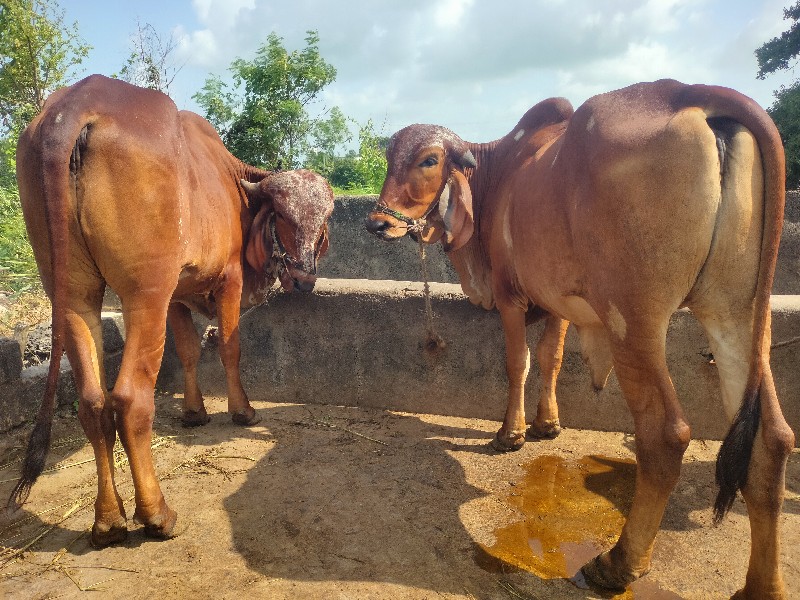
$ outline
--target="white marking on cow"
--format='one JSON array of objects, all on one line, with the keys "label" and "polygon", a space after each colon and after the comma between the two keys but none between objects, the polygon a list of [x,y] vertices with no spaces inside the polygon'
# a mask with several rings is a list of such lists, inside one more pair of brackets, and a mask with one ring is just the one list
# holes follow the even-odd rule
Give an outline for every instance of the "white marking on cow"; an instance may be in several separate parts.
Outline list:
[{"label": "white marking on cow", "polygon": [[55,120],[56,123],[60,123],[63,119],[63,113],[61,113],[59,112],[56,117]]},{"label": "white marking on cow", "polygon": [[627,332],[627,325],[624,318],[616,306],[612,302],[610,305],[607,317],[608,321],[608,325],[612,333],[620,340],[624,340]]},{"label": "white marking on cow", "polygon": [[511,211],[507,209],[505,212],[503,222],[503,235],[504,241],[510,253],[513,248],[513,243],[510,226],[510,213]]},{"label": "white marking on cow", "polygon": [[716,320],[705,320],[703,324],[709,340],[715,363],[719,371],[724,409],[729,420],[733,420],[741,405],[748,375],[747,370],[741,367],[742,363],[748,361],[751,350],[752,339],[750,335],[742,334],[724,320],[720,321]]},{"label": "white marking on cow", "polygon": [[519,141],[525,133],[525,129],[521,129],[515,134],[514,139],[515,141]]},{"label": "white marking on cow", "polygon": [[587,132],[591,132],[593,129],[595,125],[595,121],[594,116],[590,116],[587,122],[586,128]]}]

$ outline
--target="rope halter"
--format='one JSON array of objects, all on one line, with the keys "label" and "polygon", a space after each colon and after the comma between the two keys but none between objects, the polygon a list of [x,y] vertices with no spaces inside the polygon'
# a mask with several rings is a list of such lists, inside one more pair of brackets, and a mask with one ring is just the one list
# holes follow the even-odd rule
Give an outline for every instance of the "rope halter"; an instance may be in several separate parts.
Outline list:
[{"label": "rope halter", "polygon": [[421,233],[427,224],[426,218],[429,211],[422,217],[418,219],[413,219],[384,205],[378,204],[375,211],[387,214],[400,221],[406,224],[407,232],[414,233]]}]

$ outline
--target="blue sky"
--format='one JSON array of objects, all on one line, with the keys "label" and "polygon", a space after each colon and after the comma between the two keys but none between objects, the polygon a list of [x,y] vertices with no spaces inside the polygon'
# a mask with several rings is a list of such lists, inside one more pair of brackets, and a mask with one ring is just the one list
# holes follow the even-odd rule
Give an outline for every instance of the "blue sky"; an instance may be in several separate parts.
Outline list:
[{"label": "blue sky", "polygon": [[250,59],[272,30],[281,35],[288,50],[303,48],[306,30],[319,31],[321,55],[338,69],[337,81],[328,87],[312,112],[321,113],[335,105],[361,124],[372,118],[377,130],[387,135],[410,123],[423,122],[445,125],[469,141],[489,141],[507,133],[530,105],[549,96],[564,96],[577,105],[592,95],[640,81],[671,77],[690,83],[707,83],[731,86],[769,107],[774,89],[791,81],[796,73],[784,73],[761,81],[754,79],[757,68],[753,52],[759,45],[788,28],[782,10],[794,0],[454,0],[326,0],[137,0],[61,0],[67,22],[77,21],[82,37],[93,47],[82,74],[118,72],[130,52],[129,40],[138,21],[152,24],[163,37],[173,35],[179,45],[174,59],[184,65],[169,91],[180,108],[198,109],[191,98],[211,72],[226,77],[229,64],[236,57]]}]

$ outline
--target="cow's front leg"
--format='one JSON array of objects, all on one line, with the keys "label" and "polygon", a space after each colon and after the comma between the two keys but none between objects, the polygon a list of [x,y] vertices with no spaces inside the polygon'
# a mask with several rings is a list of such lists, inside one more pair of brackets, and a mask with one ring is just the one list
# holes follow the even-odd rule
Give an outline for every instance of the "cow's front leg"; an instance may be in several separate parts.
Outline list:
[{"label": "cow's front leg", "polygon": [[524,401],[524,388],[530,364],[530,355],[526,338],[525,310],[512,305],[502,306],[498,305],[500,312],[505,337],[506,349],[506,369],[508,381],[508,404],[503,424],[492,443],[493,448],[500,451],[514,451],[519,449],[525,444],[525,431],[526,427]]},{"label": "cow's front leg", "polygon": [[540,369],[541,387],[536,417],[528,429],[528,434],[531,438],[540,439],[553,439],[561,432],[556,395],[556,384],[563,357],[564,341],[569,322],[554,315],[550,315],[546,318],[545,326],[537,346],[537,359]]},{"label": "cow's front leg", "polygon": [[242,277],[241,264],[237,262],[228,266],[223,284],[216,292],[220,335],[219,352],[226,375],[228,395],[228,411],[235,424],[246,426],[253,425],[259,422],[261,418],[251,406],[241,383],[239,366],[240,358],[240,342],[239,323],[242,286]]},{"label": "cow's front leg", "polygon": [[197,366],[201,353],[200,340],[193,322],[190,309],[181,303],[171,303],[168,312],[168,322],[173,332],[177,352],[184,371],[184,390],[182,424],[187,427],[201,426],[207,424],[210,420],[205,408],[203,398],[197,380]]}]

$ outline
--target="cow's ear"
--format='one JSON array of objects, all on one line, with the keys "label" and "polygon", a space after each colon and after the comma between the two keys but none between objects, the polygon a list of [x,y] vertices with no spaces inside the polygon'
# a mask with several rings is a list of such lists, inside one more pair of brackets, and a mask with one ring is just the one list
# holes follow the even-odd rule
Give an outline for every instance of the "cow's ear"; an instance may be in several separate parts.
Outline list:
[{"label": "cow's ear", "polygon": [[452,169],[447,183],[439,201],[439,214],[444,225],[444,235],[441,240],[445,251],[452,251],[457,250],[467,243],[473,234],[474,228],[472,197],[471,190],[464,174],[456,169]]},{"label": "cow's ear", "polygon": [[273,247],[273,243],[270,226],[270,219],[273,213],[270,206],[263,204],[253,221],[248,233],[245,254],[245,258],[247,262],[252,268],[258,272],[263,272],[266,268],[269,261],[272,255]]}]

